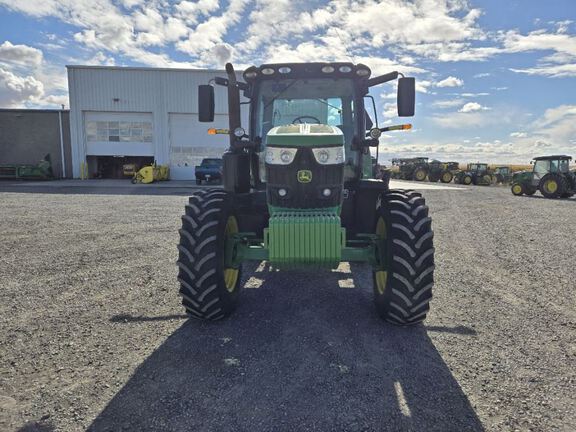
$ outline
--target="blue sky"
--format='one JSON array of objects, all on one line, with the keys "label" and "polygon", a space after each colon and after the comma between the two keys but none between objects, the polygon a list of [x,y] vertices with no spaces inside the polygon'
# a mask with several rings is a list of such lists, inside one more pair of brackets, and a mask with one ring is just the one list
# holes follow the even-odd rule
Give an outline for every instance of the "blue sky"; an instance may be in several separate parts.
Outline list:
[{"label": "blue sky", "polygon": [[[381,138],[380,150],[384,159],[397,156],[428,155],[444,159],[526,163],[533,155],[555,153],[576,154],[576,0],[512,0],[371,0],[367,1],[269,0],[18,0],[0,0],[0,107],[57,107],[68,104],[65,64],[202,68],[221,68],[226,61],[232,61],[238,68],[263,62],[351,60],[369,65],[375,74],[396,70],[416,77],[418,85],[417,108],[413,131],[392,133]],[[387,85],[374,89],[381,123],[398,123],[404,121],[395,117],[394,86]]]}]

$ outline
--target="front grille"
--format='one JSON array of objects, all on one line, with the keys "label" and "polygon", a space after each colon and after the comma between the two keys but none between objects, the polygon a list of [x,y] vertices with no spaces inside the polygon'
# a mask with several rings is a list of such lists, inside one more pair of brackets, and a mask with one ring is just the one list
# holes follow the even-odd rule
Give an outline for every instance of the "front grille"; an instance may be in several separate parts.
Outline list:
[{"label": "front grille", "polygon": [[[317,163],[310,148],[299,148],[293,162],[289,165],[274,165],[266,164],[267,176],[267,194],[268,202],[274,206],[289,208],[322,208],[338,206],[341,202],[343,179],[343,165],[322,165]],[[297,177],[300,170],[308,170],[312,172],[312,180],[308,183],[300,183]],[[323,197],[322,192],[325,188],[330,188],[332,193],[329,197]],[[284,197],[279,197],[278,189],[286,189],[288,194]]]}]

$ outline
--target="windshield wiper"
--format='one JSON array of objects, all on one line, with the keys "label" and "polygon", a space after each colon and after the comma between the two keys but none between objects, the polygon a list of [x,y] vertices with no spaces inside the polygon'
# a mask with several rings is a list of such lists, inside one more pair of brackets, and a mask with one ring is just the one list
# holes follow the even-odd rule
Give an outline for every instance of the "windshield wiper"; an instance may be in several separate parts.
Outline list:
[{"label": "windshield wiper", "polygon": [[300,79],[295,79],[295,80],[279,92],[275,94],[271,100],[266,104],[265,103],[264,109],[265,109],[269,106],[281,95],[294,85],[297,82],[302,80]]}]

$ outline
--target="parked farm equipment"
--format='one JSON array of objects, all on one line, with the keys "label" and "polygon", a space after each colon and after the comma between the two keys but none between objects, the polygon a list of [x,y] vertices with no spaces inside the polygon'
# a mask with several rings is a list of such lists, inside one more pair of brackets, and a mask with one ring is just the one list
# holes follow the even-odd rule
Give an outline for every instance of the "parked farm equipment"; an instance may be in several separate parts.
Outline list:
[{"label": "parked farm equipment", "polygon": [[137,183],[148,184],[152,183],[156,181],[165,181],[169,179],[170,173],[168,165],[157,165],[156,163],[143,167],[135,173],[131,181],[133,184]]},{"label": "parked farm equipment", "polygon": [[53,179],[53,174],[50,155],[48,153],[37,165],[25,164],[0,164],[0,179],[20,179],[43,180]]},{"label": "parked farm equipment", "polygon": [[524,195],[532,195],[538,190],[545,198],[568,198],[576,194],[576,173],[569,170],[569,165],[572,157],[564,155],[553,155],[537,157],[530,163],[534,166],[532,171],[521,171],[513,174],[511,190],[513,194],[517,196]]},{"label": "parked farm equipment", "polygon": [[512,178],[512,174],[513,174],[509,166],[499,166],[494,168],[493,172],[493,176],[495,180],[495,183],[502,184],[509,184]]},{"label": "parked farm equipment", "polygon": [[431,182],[438,182],[439,180],[443,183],[449,183],[453,180],[455,172],[458,172],[459,165],[458,162],[441,162],[436,160],[432,160],[432,161],[428,163],[428,180]]},{"label": "parked farm equipment", "polygon": [[415,158],[400,158],[392,159],[392,165],[399,168],[393,172],[393,178],[416,181],[424,181],[428,174],[428,158],[420,157]]},{"label": "parked farm equipment", "polygon": [[[243,74],[245,82],[239,82],[231,64],[226,64],[227,78],[215,78],[215,84],[227,87],[230,146],[223,156],[223,189],[208,189],[195,192],[190,198],[183,217],[179,243],[178,278],[184,307],[190,316],[206,320],[216,320],[228,316],[235,309],[240,292],[242,265],[247,260],[268,261],[272,267],[284,271],[299,268],[336,268],[341,261],[369,263],[372,268],[374,297],[377,310],[384,319],[397,325],[413,325],[425,319],[432,294],[434,262],[433,234],[428,209],[421,194],[410,190],[390,190],[387,182],[370,178],[373,171],[369,148],[377,146],[382,131],[407,128],[399,126],[366,129],[371,122],[364,107],[365,98],[371,87],[397,79],[400,74],[396,71],[371,79],[369,67],[348,63],[288,63],[247,67]],[[415,79],[401,77],[398,82],[398,116],[414,116]],[[199,88],[199,120],[207,123],[214,120],[214,87],[202,84]],[[241,127],[240,90],[249,99],[250,127],[247,131]]]},{"label": "parked farm equipment", "polygon": [[490,185],[494,182],[494,178],[486,163],[469,163],[466,170],[463,170],[456,173],[454,177],[454,182],[466,185]]}]

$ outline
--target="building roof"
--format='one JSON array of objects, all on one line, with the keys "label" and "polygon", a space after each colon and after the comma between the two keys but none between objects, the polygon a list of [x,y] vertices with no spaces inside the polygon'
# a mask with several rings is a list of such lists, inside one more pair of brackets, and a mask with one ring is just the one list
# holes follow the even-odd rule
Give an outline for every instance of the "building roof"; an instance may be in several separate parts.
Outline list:
[{"label": "building roof", "polygon": [[6,113],[10,112],[17,113],[52,113],[65,112],[69,112],[69,109],[35,109],[15,108],[0,108],[0,112]]},{"label": "building roof", "polygon": [[[87,65],[66,65],[66,69],[88,69],[111,70],[111,71],[118,70],[125,70],[148,71],[156,71],[197,72],[202,72],[221,73],[226,74],[226,71],[222,69],[200,69],[172,68],[158,68],[152,67],[116,66]],[[235,72],[243,72],[239,70]]]}]

